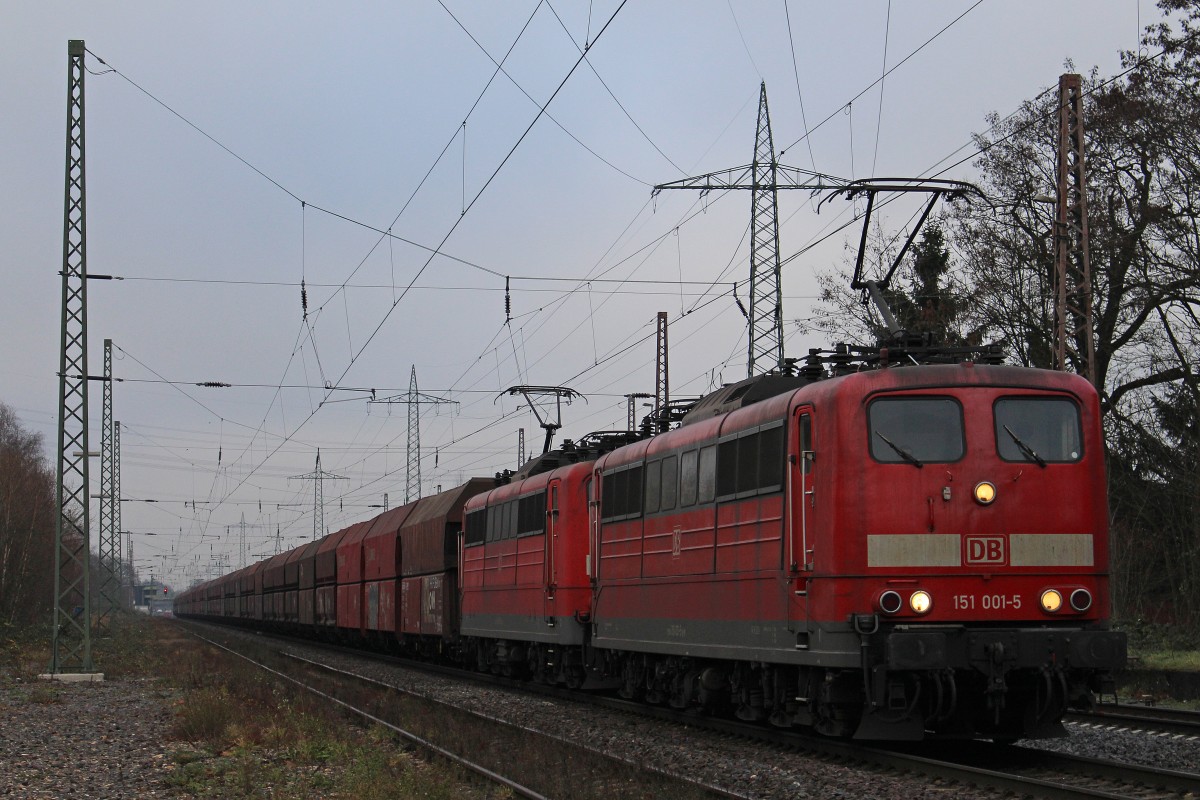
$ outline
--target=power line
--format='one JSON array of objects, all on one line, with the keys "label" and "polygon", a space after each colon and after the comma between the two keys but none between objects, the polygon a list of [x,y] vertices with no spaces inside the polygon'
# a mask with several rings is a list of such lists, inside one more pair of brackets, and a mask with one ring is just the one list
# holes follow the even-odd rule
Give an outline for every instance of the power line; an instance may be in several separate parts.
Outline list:
[{"label": "power line", "polygon": [[[682,174],[686,174],[650,137],[621,102],[596,69],[590,60],[586,62],[589,68],[608,94],[647,143],[673,167]],[[551,3],[547,0],[546,4],[581,55],[585,55],[588,48],[580,48],[575,42],[566,26]],[[650,185],[644,182],[638,181],[644,185]]]},{"label": "power line", "polygon": [[793,71],[797,89],[802,122],[805,133],[804,137],[810,157],[810,162],[814,171],[818,171],[815,162],[805,111],[800,83],[794,37],[792,30],[787,0],[783,0],[784,9],[793,66]]},{"label": "power line", "polygon": [[[471,40],[497,67],[497,72],[504,74],[515,87],[528,99],[536,106],[538,103],[524,88],[520,83],[515,80],[502,66],[503,61],[506,60],[507,56],[501,62],[497,62],[483,45],[478,40],[454,14],[445,4],[442,0],[438,0],[439,4]],[[552,115],[546,114],[547,119],[554,123],[558,128],[581,147],[594,157],[615,171],[628,178],[644,186],[649,186],[649,183],[640,179],[617,166],[602,156],[580,139],[568,129],[564,126]],[[557,19],[558,16],[551,5],[547,1],[546,5],[551,8],[552,12]],[[538,5],[534,10],[535,15],[537,10],[543,4],[540,1]],[[526,24],[527,26],[532,19],[532,14],[530,19]],[[587,50],[580,50],[582,55]],[[596,78],[599,78],[598,73]],[[667,158],[668,162],[671,159]],[[568,38],[570,38],[569,31]],[[600,37],[598,33],[597,38]],[[589,61],[589,68],[591,66]],[[662,155],[666,158],[665,154]],[[592,68],[594,73],[594,68]],[[616,99],[614,95],[614,100]]]},{"label": "power line", "polygon": [[[596,278],[546,275],[506,275],[481,268],[515,282],[562,282],[582,284],[589,283],[603,283],[670,286],[710,286],[712,281],[673,279]],[[260,286],[266,287],[299,288],[303,283],[294,281],[262,281],[242,279],[187,278],[143,276],[120,276],[115,279],[142,282],[184,283],[197,284]],[[412,290],[467,290],[497,292],[507,291],[502,287],[459,285],[413,285]],[[390,288],[390,284],[353,284],[347,283],[335,284],[307,282],[306,286],[310,288],[339,287],[376,290]],[[523,289],[516,287],[510,291],[555,291],[559,290],[529,288]],[[664,239],[676,231],[677,227],[659,238]]]},{"label": "power line", "polygon": [[[492,173],[443,237],[437,248],[438,251],[450,238],[475,204],[486,191],[526,138],[551,102],[556,98],[583,60],[582,55],[572,66],[551,95],[540,108],[538,112]],[[435,254],[431,254],[406,287],[361,346],[351,357],[349,362],[337,379],[332,383],[336,386],[342,380],[365,350],[373,341],[400,302],[432,262]],[[318,406],[290,432],[267,458],[274,454],[286,442],[302,429],[316,414]],[[594,41],[598,41],[623,9],[628,0],[623,0],[598,33]],[[231,496],[259,467],[251,468],[226,496]]]},{"label": "power line", "polygon": [[877,157],[881,135],[882,112],[884,99],[885,80],[887,73],[887,55],[890,32],[891,0],[888,0],[883,51],[882,74],[879,81],[880,88],[879,105],[877,115],[877,126],[871,175],[876,174]]},{"label": "power line", "polygon": [[841,112],[847,105],[851,104],[925,48],[968,14],[984,2],[984,0],[979,0],[960,14],[895,65],[849,100],[841,105],[815,126],[807,131],[804,135],[779,151],[778,155],[782,157],[786,151],[808,138]]}]

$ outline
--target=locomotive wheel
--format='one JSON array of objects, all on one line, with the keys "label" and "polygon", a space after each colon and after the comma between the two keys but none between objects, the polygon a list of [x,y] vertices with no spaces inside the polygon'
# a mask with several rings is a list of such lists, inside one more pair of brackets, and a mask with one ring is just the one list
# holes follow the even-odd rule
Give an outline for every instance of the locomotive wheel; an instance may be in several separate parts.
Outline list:
[{"label": "locomotive wheel", "polygon": [[640,699],[643,693],[646,673],[644,659],[640,657],[629,655],[622,660],[621,678],[622,682],[618,692],[623,699],[634,700]]},{"label": "locomotive wheel", "polygon": [[547,678],[546,669],[544,669],[545,659],[540,645],[532,644],[527,648],[526,661],[526,671],[531,681],[539,683],[547,683]]}]

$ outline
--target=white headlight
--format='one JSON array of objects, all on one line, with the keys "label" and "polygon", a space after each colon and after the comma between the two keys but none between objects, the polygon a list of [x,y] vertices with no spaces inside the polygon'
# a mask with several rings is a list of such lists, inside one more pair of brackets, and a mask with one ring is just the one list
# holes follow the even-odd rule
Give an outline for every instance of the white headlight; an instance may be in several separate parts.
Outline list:
[{"label": "white headlight", "polygon": [[923,590],[918,590],[911,595],[909,599],[909,604],[912,611],[918,614],[925,614],[932,608],[932,599],[930,594]]},{"label": "white headlight", "polygon": [[1049,613],[1054,613],[1060,610],[1062,606],[1063,600],[1061,593],[1054,589],[1047,589],[1042,592],[1040,596],[1040,603],[1043,610]]}]

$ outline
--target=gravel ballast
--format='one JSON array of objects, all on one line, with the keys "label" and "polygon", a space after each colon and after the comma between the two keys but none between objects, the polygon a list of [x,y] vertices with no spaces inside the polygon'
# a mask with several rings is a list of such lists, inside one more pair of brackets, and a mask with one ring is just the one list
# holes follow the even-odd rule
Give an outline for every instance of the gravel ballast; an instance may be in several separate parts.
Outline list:
[{"label": "gravel ballast", "polygon": [[0,690],[0,798],[143,798],[166,797],[174,794],[165,781],[169,764],[172,695],[136,680],[97,683],[19,682]]},{"label": "gravel ballast", "polygon": [[[497,718],[596,750],[612,753],[636,764],[651,765],[663,771],[712,783],[749,798],[823,798],[860,800],[902,798],[996,798],[1003,794],[958,784],[933,783],[919,776],[845,765],[802,753],[784,752],[738,738],[582,704],[544,698],[502,688],[479,685],[296,644],[276,644],[276,649],[363,675],[413,693]],[[1059,750],[1084,756],[1146,763],[1193,772],[1200,763],[1200,740],[1192,738],[1171,739],[1133,731],[1073,730],[1070,739],[1019,742],[1024,747]]]},{"label": "gravel ballast", "polygon": [[[861,800],[903,798],[994,798],[1002,795],[989,791],[841,763],[801,753],[785,752],[742,739],[582,704],[537,697],[507,689],[480,685],[341,655],[305,645],[273,645],[301,656],[363,674],[407,691],[545,733],[587,748],[612,753],[632,763],[720,785],[747,798],[828,798]],[[168,782],[173,769],[171,732],[177,693],[145,680],[123,679],[104,683],[63,684],[34,681],[11,682],[0,688],[0,798],[145,798],[180,796]],[[1140,732],[1081,729],[1073,725],[1070,739],[1020,743],[1024,745],[1192,771],[1200,764],[1200,739],[1151,736]],[[213,632],[219,640],[244,637],[261,646],[264,638],[225,629]]]}]

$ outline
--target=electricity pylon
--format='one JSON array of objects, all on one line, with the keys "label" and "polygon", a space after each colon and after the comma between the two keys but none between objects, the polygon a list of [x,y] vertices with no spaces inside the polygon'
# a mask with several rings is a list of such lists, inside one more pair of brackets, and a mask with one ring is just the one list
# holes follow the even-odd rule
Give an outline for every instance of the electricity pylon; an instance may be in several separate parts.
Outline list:
[{"label": "electricity pylon", "polygon": [[371,403],[401,404],[408,405],[407,460],[405,503],[415,501],[421,497],[420,436],[419,408],[421,404],[444,404],[458,402],[448,399],[419,392],[414,364],[410,374],[410,386],[407,394],[367,401]]},{"label": "electricity pylon", "polygon": [[694,189],[703,191],[739,189],[751,191],[750,309],[749,319],[748,376],[785,370],[783,338],[777,195],[780,189],[802,189],[813,191],[842,188],[846,182],[828,175],[779,164],[774,153],[765,82],[761,84],[754,158],[751,164],[658,185],[653,188],[654,194],[666,189]]},{"label": "electricity pylon", "polygon": [[349,480],[346,477],[326,472],[321,468],[320,452],[318,448],[316,456],[315,470],[310,473],[289,477],[289,480],[312,480],[314,484],[314,531],[313,540],[317,539],[324,535],[323,490],[323,480]]}]

